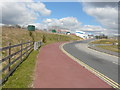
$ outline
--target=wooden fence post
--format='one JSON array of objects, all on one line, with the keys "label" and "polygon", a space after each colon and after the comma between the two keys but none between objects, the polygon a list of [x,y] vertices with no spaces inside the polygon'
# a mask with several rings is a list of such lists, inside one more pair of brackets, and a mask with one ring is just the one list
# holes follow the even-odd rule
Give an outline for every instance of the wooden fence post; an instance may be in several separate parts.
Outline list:
[{"label": "wooden fence post", "polygon": [[42,46],[42,39],[40,42],[40,46]]},{"label": "wooden fence post", "polygon": [[[29,49],[32,48],[30,47],[31,43],[29,39],[30,44],[29,42]],[[29,55],[29,52],[28,53]]]},{"label": "wooden fence post", "polygon": [[21,62],[22,60],[22,41],[20,42],[21,44]]},{"label": "wooden fence post", "polygon": [[28,53],[29,47],[29,41],[28,39],[27,43],[28,41],[27,46],[26,52],[27,50],[26,54],[26,58],[28,56],[29,52]]},{"label": "wooden fence post", "polygon": [[[8,42],[9,49],[8,50],[8,56],[12,55],[11,54],[11,44],[12,43]],[[8,60],[8,64],[10,64],[11,60],[11,56]],[[10,67],[9,65],[8,72],[10,71]]]},{"label": "wooden fence post", "polygon": [[[26,43],[26,51],[25,49],[26,53],[26,58],[27,56],[27,51],[28,43]],[[26,42],[28,42],[27,40]]]}]

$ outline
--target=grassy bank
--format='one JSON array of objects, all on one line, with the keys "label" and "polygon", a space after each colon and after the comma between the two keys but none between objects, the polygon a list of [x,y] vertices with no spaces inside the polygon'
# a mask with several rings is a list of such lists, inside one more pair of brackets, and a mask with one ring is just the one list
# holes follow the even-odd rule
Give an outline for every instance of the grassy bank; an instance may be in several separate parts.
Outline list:
[{"label": "grassy bank", "polygon": [[[57,42],[64,41],[77,40],[82,39],[78,37],[73,35],[62,35],[50,33],[47,33],[39,30],[38,32],[38,30],[33,32],[28,31],[28,30],[16,28],[11,28],[3,27],[2,30],[2,45],[3,47],[8,46],[9,41],[11,44],[12,45],[19,44],[20,42],[25,43],[23,42],[33,41],[37,41],[42,40],[45,44]],[[17,47],[18,48],[14,48],[10,51],[13,53],[17,51],[18,51],[19,48]],[[4,51],[3,50],[2,55],[3,59],[7,54],[6,53],[8,52]]]},{"label": "grassy bank", "polygon": [[120,50],[117,48],[120,47],[119,45],[115,45],[114,43],[120,43],[120,41],[113,39],[99,39],[101,40],[97,40],[90,43],[95,44],[114,44],[112,45],[99,45],[95,47],[97,47],[108,50],[115,52],[120,52]]},{"label": "grassy bank", "polygon": [[[42,40],[44,43],[44,45],[51,43],[65,41],[78,40],[82,39],[81,38],[71,35],[60,35],[56,34],[48,33],[42,31],[38,31],[32,32],[32,33],[28,31],[23,29],[9,28],[3,28],[2,39],[2,46],[7,46],[7,43],[8,41],[12,43],[10,44],[18,44],[21,42],[19,41],[25,42],[29,40],[32,41],[32,40],[37,41]],[[8,79],[8,80],[3,86],[3,88],[28,88],[32,86],[32,82],[34,77],[34,72],[36,60],[36,57],[39,52],[40,51],[33,51],[28,57],[16,70]],[[16,52],[14,51],[18,49],[13,49],[13,52]]]},{"label": "grassy bank", "polygon": [[63,41],[78,40],[82,39],[74,35],[64,35],[60,34],[62,35],[58,34],[48,33],[41,31],[38,30],[34,32],[29,32],[28,30],[13,28],[8,28],[4,27],[3,29],[2,27],[2,46],[7,46],[7,43],[8,41],[12,43],[10,44],[17,44],[21,42],[21,41],[24,42],[28,41],[29,39],[31,42],[34,38],[34,42],[35,41],[43,40],[43,37],[45,39],[45,43],[57,42],[56,41],[58,42]]},{"label": "grassy bank", "polygon": [[29,56],[16,70],[13,74],[14,75],[11,75],[8,79],[8,80],[3,86],[3,88],[26,88],[31,87],[31,86],[33,79],[33,75],[35,67],[36,57],[38,53],[38,51],[33,51]]},{"label": "grassy bank", "polygon": [[108,50],[115,52],[119,52],[120,54],[120,50],[119,50],[117,45],[113,45],[109,46],[111,45],[107,45],[105,46],[97,46],[97,47]]},{"label": "grassy bank", "polygon": [[117,41],[119,40],[111,39],[99,39],[90,43],[97,44],[111,44],[119,42]]}]

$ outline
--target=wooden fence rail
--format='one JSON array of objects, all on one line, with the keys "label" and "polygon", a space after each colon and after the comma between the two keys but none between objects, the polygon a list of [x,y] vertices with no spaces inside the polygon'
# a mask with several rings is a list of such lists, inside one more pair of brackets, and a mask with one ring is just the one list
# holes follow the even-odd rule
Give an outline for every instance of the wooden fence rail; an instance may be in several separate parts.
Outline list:
[{"label": "wooden fence rail", "polygon": [[[2,65],[2,68],[0,68],[0,74],[1,72],[0,76],[1,74],[0,78],[1,76],[0,81],[1,86],[8,78],[15,70],[28,56],[33,50],[33,49],[37,47],[37,50],[42,44],[42,42],[40,41],[36,42],[30,41],[29,42],[21,43],[23,42],[19,43],[21,44],[11,45],[11,42],[10,44],[9,42],[7,47],[4,47],[0,48],[0,53],[6,52],[4,57],[2,57],[2,59],[0,61],[0,65]],[[15,47],[16,49],[18,51],[15,51]],[[37,43],[39,44],[34,44]],[[12,50],[13,48],[13,52]]]}]

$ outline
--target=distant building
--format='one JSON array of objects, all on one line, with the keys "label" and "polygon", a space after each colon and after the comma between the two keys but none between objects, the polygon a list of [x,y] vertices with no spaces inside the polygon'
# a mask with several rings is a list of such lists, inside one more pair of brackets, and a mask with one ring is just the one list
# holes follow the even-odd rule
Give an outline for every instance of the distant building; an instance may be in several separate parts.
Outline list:
[{"label": "distant building", "polygon": [[92,34],[88,34],[88,38],[94,38],[94,35]]},{"label": "distant building", "polygon": [[76,33],[76,36],[82,37],[81,38],[85,39],[89,38],[87,34],[85,32],[81,31],[76,31],[75,35]]},{"label": "distant building", "polygon": [[70,31],[66,29],[59,29],[58,31],[60,32],[58,33],[70,35]]},{"label": "distant building", "polygon": [[62,34],[70,35],[70,33],[71,35],[70,30],[66,29],[56,29],[52,28],[54,29],[49,29],[49,32]]}]

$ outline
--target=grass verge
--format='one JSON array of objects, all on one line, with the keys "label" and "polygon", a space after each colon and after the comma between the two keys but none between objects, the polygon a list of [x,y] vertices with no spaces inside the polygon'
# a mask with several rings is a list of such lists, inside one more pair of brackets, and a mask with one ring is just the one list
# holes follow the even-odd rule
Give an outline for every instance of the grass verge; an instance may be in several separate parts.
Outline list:
[{"label": "grass verge", "polygon": [[[8,41],[12,43],[13,45],[16,44],[20,44],[18,43],[22,40],[24,42],[28,41],[28,40],[32,41],[34,38],[34,42],[35,41],[41,40],[44,41],[44,45],[43,46],[51,43],[65,41],[77,40],[81,40],[82,39],[78,37],[73,35],[64,35],[58,34],[48,33],[41,31],[37,31],[30,33],[29,31],[21,29],[11,28],[5,28],[4,26],[2,36],[2,46],[7,46],[7,44],[6,44]],[[23,63],[19,65],[19,66],[14,73],[10,76],[6,82],[2,87],[5,88],[30,88],[32,84],[34,73],[36,61],[36,57],[39,52],[40,51],[33,51]],[[15,48],[14,50],[13,48],[13,52],[16,52]],[[3,53],[2,56],[4,55]],[[5,55],[4,58],[6,55],[5,53]]]},{"label": "grass verge", "polygon": [[109,44],[118,43],[118,40],[112,39],[98,39],[100,40],[96,40],[90,43],[97,44]]},{"label": "grass verge", "polygon": [[21,64],[20,65],[13,74],[14,75],[11,75],[8,79],[8,80],[3,86],[3,88],[30,88],[31,87],[31,83],[33,80],[33,75],[35,67],[36,59],[36,57],[39,52],[37,49],[36,51],[32,51],[32,52],[26,60]]},{"label": "grass verge", "polygon": [[117,45],[110,45],[104,46],[98,45],[100,46],[95,46],[97,47],[111,51],[115,52],[119,52],[120,54],[120,50],[119,50]]},{"label": "grass verge", "polygon": [[[114,42],[115,43],[120,43],[120,41],[113,39],[98,39],[100,40],[96,40],[90,43],[95,44],[107,44],[105,45],[99,45],[95,46],[97,47],[111,51],[116,52],[120,52],[119,46],[120,48],[119,44],[118,45],[114,45]],[[113,45],[106,45],[108,44],[113,44]]]}]

